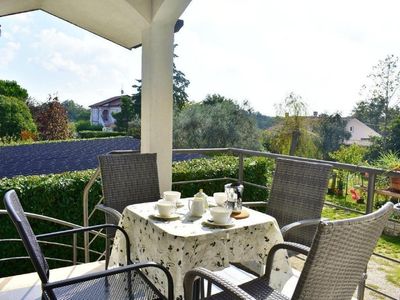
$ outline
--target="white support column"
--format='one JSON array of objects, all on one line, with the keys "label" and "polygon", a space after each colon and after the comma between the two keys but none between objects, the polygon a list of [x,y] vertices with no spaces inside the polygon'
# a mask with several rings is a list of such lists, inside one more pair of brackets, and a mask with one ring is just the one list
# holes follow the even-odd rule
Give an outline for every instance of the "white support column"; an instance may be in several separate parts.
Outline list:
[{"label": "white support column", "polygon": [[173,59],[174,22],[168,24],[162,23],[152,23],[149,29],[143,31],[142,44],[142,85],[141,120],[141,153],[157,153],[158,167],[160,186],[160,192],[166,191],[171,189],[172,177],[172,128],[173,108],[172,81]]}]

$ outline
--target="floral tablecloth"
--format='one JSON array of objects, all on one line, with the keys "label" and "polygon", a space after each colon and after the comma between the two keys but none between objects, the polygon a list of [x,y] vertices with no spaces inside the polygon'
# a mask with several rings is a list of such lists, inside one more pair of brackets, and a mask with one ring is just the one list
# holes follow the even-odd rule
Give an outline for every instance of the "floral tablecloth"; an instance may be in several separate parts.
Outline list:
[{"label": "floral tablecloth", "polygon": [[[201,218],[194,218],[189,215],[187,207],[187,199],[182,199],[184,206],[176,211],[180,216],[178,220],[166,221],[156,219],[151,216],[155,213],[154,203],[147,203],[131,205],[124,209],[120,224],[128,233],[131,244],[131,257],[133,261],[153,261],[162,264],[168,268],[174,280],[174,294],[177,299],[182,299],[183,291],[183,278],[187,271],[199,266],[215,271],[229,266],[229,262],[237,262],[256,261],[260,267],[265,263],[267,254],[272,246],[283,241],[280,231],[275,219],[268,215],[249,209],[249,217],[241,220],[234,220],[234,226],[229,228],[218,228],[206,226],[204,222],[210,218],[209,212]],[[279,290],[290,276],[291,272],[285,251],[279,251],[276,256],[274,264],[274,273],[271,277],[271,286]],[[110,266],[126,264],[125,243],[123,236],[117,230],[110,261]],[[152,274],[152,279],[163,291],[165,287],[165,279],[159,274]]]}]

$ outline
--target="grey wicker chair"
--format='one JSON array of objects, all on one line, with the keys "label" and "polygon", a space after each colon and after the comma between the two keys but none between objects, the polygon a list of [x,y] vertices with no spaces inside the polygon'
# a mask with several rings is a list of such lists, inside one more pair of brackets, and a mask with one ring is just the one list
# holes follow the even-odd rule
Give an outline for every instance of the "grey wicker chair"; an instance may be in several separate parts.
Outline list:
[{"label": "grey wicker chair", "polygon": [[393,210],[393,203],[389,202],[376,212],[361,217],[345,220],[320,222],[311,248],[296,243],[286,242],[273,246],[268,256],[265,275],[243,284],[238,287],[218,277],[211,272],[203,268],[198,268],[187,272],[184,279],[185,299],[189,300],[193,298],[193,283],[198,278],[202,278],[221,288],[223,292],[207,297],[209,299],[290,299],[268,286],[273,257],[277,250],[282,249],[297,251],[308,256],[307,257],[304,267],[291,299],[324,300],[342,300],[351,299],[354,292],[363,275],[370,257],[388,219]]},{"label": "grey wicker chair", "polygon": [[326,193],[327,193],[328,183],[332,168],[330,164],[278,158],[276,161],[276,166],[266,212],[274,217],[277,221],[281,229],[285,241],[289,241],[304,244],[302,245],[310,246],[315,233],[317,224],[319,223]]},{"label": "grey wicker chair", "polygon": [[[164,267],[158,264],[152,262],[131,264],[129,246],[129,238],[125,231],[121,228],[115,225],[107,224],[68,230],[45,234],[35,236],[21,205],[17,195],[14,190],[10,190],[5,194],[4,199],[5,207],[17,230],[36,270],[42,283],[42,299],[83,299],[88,300],[111,299],[173,299],[173,283],[172,278],[168,270]],[[96,230],[111,227],[122,231],[126,239],[127,248],[126,251],[129,265],[113,269],[53,282],[49,282],[50,273],[49,267],[39,244],[38,239],[74,234],[90,230]],[[168,295],[164,296],[149,280],[142,271],[151,268],[157,268],[164,272],[167,280],[168,288]]]},{"label": "grey wicker chair", "polygon": [[[108,154],[98,156],[101,175],[103,195],[103,204],[96,205],[96,208],[104,212],[106,217],[106,223],[117,225],[122,215],[122,211],[126,206],[137,203],[152,202],[160,199],[160,194],[156,154],[149,153],[143,154],[127,151],[114,151]],[[115,230],[111,228],[106,230],[107,237],[106,242],[106,249],[110,249],[112,240],[115,234]],[[109,262],[109,251],[105,251],[105,257],[107,267]]]},{"label": "grey wicker chair", "polygon": [[96,207],[106,213],[107,223],[117,224],[125,207],[132,204],[156,201],[160,198],[160,194],[156,154],[149,153],[143,154],[123,151],[121,152],[114,152],[104,155],[98,156],[101,175],[103,194],[104,200],[102,205]]}]

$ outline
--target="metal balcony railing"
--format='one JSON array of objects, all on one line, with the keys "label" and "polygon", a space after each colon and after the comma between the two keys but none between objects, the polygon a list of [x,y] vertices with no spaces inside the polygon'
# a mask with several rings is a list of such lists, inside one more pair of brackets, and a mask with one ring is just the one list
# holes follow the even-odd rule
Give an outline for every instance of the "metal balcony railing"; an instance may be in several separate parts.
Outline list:
[{"label": "metal balcony railing", "polygon": [[[42,240],[38,240],[39,244],[44,244],[51,245],[56,247],[60,247],[72,249],[72,255],[71,259],[63,259],[56,257],[52,257],[46,256],[47,261],[56,261],[68,263],[74,265],[85,263],[85,261],[78,261],[78,251],[86,252],[86,249],[90,255],[91,254],[97,257],[97,261],[101,260],[104,257],[105,253],[90,248],[90,243],[87,249],[83,246],[78,246],[78,240],[77,235],[75,232],[72,236],[71,244]],[[40,220],[54,224],[74,229],[82,228],[82,226],[62,220],[42,215],[27,212],[26,215],[29,219],[33,219]],[[30,256],[19,256],[15,257],[11,257],[1,258],[0,262],[5,262],[13,260],[30,260]],[[0,239],[0,244],[18,242],[22,243],[22,240],[19,238],[7,238],[5,239]],[[100,232],[94,230],[89,232],[97,237],[104,239],[106,238],[106,235]],[[0,210],[0,216],[8,214],[6,210]]]},{"label": "metal balcony railing", "polygon": [[[267,190],[269,187],[246,181],[244,177],[244,157],[263,157],[275,159],[275,158],[282,157],[306,161],[325,162],[320,160],[310,159],[298,157],[293,157],[264,152],[232,148],[214,148],[212,149],[177,149],[172,151],[175,153],[182,153],[189,154],[193,153],[206,155],[216,153],[237,156],[239,161],[238,170],[238,178],[225,177],[219,178],[190,180],[186,181],[173,182],[173,185],[177,185],[215,181],[225,181],[227,180],[238,181],[245,185]],[[400,172],[389,172],[385,170],[370,167],[353,165],[334,162],[329,162],[335,169],[368,174],[368,184],[366,188],[367,195],[367,199],[365,211],[359,211],[327,202],[325,204],[346,210],[364,214],[372,212],[374,206],[375,188],[376,179],[378,175],[400,177]],[[84,262],[89,262],[90,254],[96,254],[98,261],[104,257],[104,252],[100,252],[92,249],[90,247],[96,238],[106,239],[105,234],[95,231],[88,233],[85,237],[83,247],[79,246],[77,242],[77,237],[75,234],[70,244],[61,243],[46,241],[40,241],[40,243],[61,247],[66,247],[72,249],[72,256],[70,260],[51,257],[46,258],[50,260],[61,261],[76,264],[83,263],[77,260],[78,251],[84,251]],[[90,189],[94,182],[100,174],[100,170],[98,168],[89,181],[84,191],[83,208],[84,216],[83,225],[88,227],[90,218],[95,211],[88,212],[88,197]],[[28,218],[38,219],[71,228],[79,228],[83,226],[37,214],[27,213]],[[359,288],[359,299],[363,299],[364,289],[366,288],[388,299],[397,299],[389,295],[385,294],[370,286],[366,286],[364,281]],[[375,253],[374,255],[400,265],[399,260]],[[252,202],[245,203],[252,206],[264,206],[267,200]],[[0,262],[16,259],[29,259],[28,256],[1,258]],[[8,238],[10,239],[0,239],[0,243],[20,241],[20,239]],[[8,213],[4,210],[0,210],[0,215]],[[90,234],[94,236],[90,241]],[[391,221],[399,223],[396,219]]]}]

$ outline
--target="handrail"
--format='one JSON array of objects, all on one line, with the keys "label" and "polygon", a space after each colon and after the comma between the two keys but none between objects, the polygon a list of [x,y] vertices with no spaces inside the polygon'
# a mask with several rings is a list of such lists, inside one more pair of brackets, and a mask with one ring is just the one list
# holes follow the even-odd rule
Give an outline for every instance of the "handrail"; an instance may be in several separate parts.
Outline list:
[{"label": "handrail", "polygon": [[[56,258],[52,257],[46,257],[47,260],[66,262],[76,264],[81,262],[76,262],[76,256],[77,250],[86,251],[86,250],[90,253],[98,255],[102,255],[103,253],[92,249],[78,246],[76,242],[76,236],[73,239],[72,245],[64,243],[55,242],[42,240],[38,240],[38,243],[42,244],[46,244],[58,246],[63,247],[72,248],[73,252],[73,258],[72,260]],[[25,212],[25,215],[29,218],[50,222],[59,225],[67,227],[74,229],[79,229],[85,227],[80,225],[66,221],[43,215],[33,213]],[[8,238],[4,239],[0,239],[0,243],[9,242],[21,242],[22,244],[22,239],[14,238]],[[9,257],[0,259],[0,261],[7,261],[17,259],[28,259],[28,256],[21,256],[17,257]],[[89,234],[93,234],[106,239],[106,235],[95,230],[90,230]],[[0,215],[8,215],[7,211],[3,209],[0,209]]]},{"label": "handrail", "polygon": [[[204,154],[225,153],[239,157],[238,178],[226,177],[206,179],[201,179],[182,181],[172,182],[173,185],[178,185],[192,183],[208,182],[222,180],[236,180],[244,184],[263,189],[268,189],[268,187],[245,181],[244,174],[244,157],[249,156],[265,157],[273,159],[280,158],[288,158],[302,161],[324,163],[329,163],[336,169],[341,169],[352,172],[364,173],[368,174],[368,184],[366,209],[364,214],[372,212],[375,192],[375,183],[377,175],[400,177],[400,172],[390,171],[369,166],[353,165],[345,163],[315,159],[271,153],[237,148],[202,148],[198,149],[172,149],[173,153],[194,154]],[[89,226],[88,200],[89,191],[91,187],[100,174],[100,170],[98,167],[90,179],[84,190],[83,204],[84,220],[84,226]],[[85,237],[84,241],[85,253],[85,261],[89,262],[89,255],[88,251],[90,242],[89,241],[89,237]],[[265,205],[265,200],[253,203],[257,205]],[[363,285],[360,286],[362,291],[366,288],[370,288]]]},{"label": "handrail", "polygon": [[[88,209],[89,201],[89,192],[93,184],[100,174],[100,168],[98,167],[95,172],[91,177],[86,185],[84,189],[83,196],[83,223],[84,227],[88,227],[89,225],[89,207]],[[85,263],[88,263],[90,259],[89,252],[89,232],[84,232],[84,249],[85,247],[84,253]]]},{"label": "handrail", "polygon": [[[216,152],[229,154],[238,156],[239,162],[238,178],[233,180],[260,188],[266,189],[266,187],[244,181],[243,174],[243,160],[244,156],[253,156],[270,158],[274,159],[279,158],[288,158],[302,161],[324,163],[329,163],[336,169],[341,169],[352,172],[356,172],[368,174],[368,179],[367,198],[366,209],[364,213],[358,211],[354,211],[363,214],[367,214],[372,212],[375,193],[376,176],[381,175],[395,177],[400,177],[400,172],[386,170],[369,166],[361,166],[331,161],[327,161],[294,156],[284,155],[267,152],[263,152],[236,148],[205,148],[201,149],[173,149],[173,153],[198,154],[216,153]],[[366,288],[381,295],[388,297],[390,299],[394,299],[394,298],[381,292],[379,292],[372,288],[366,285],[365,279],[363,279],[358,288],[358,299],[364,299],[364,291]],[[203,182],[212,181],[209,179],[204,179],[202,180],[194,180],[174,182],[172,183],[173,185],[197,182]],[[392,261],[395,261],[383,255],[375,254],[372,254]],[[254,203],[258,206],[262,205],[262,201]],[[352,210],[348,208],[342,208],[348,210]],[[391,220],[397,222],[399,221]]]}]

